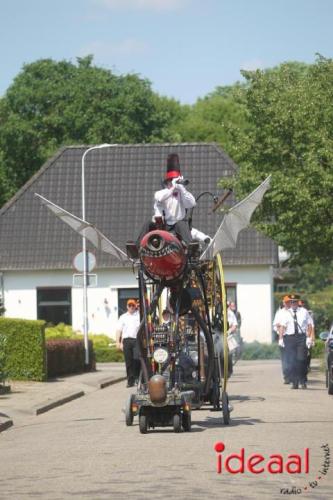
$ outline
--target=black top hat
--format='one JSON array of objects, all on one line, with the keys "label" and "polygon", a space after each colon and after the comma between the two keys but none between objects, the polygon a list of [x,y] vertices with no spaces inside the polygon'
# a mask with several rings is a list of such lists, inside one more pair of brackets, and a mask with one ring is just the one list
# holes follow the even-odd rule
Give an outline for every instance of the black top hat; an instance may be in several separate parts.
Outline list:
[{"label": "black top hat", "polygon": [[165,176],[165,180],[170,180],[177,177],[181,176],[179,160],[178,154],[173,153],[168,155],[167,160],[167,171]]}]

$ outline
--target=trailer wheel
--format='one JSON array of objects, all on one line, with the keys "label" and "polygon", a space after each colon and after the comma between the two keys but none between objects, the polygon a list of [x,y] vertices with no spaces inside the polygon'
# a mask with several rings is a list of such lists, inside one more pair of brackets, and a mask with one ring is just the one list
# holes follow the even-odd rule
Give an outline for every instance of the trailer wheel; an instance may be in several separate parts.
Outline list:
[{"label": "trailer wheel", "polygon": [[139,417],[139,427],[140,433],[145,434],[147,433],[148,427],[148,420],[146,415],[142,414]]},{"label": "trailer wheel", "polygon": [[127,400],[125,410],[125,416],[126,426],[132,426],[134,417],[132,409],[132,403],[134,398],[134,394],[131,394]]},{"label": "trailer wheel", "polygon": [[181,432],[181,427],[182,427],[180,415],[176,413],[173,417],[173,426],[174,432],[178,433]]},{"label": "trailer wheel", "polygon": [[191,412],[184,412],[182,416],[182,426],[185,432],[190,432],[191,430]]}]

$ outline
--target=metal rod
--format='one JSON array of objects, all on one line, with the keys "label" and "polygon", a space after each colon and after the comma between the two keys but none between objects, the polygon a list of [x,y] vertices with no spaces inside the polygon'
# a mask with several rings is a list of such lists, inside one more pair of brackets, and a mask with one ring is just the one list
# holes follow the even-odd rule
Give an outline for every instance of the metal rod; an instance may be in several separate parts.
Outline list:
[{"label": "metal rod", "polygon": [[[87,284],[87,271],[88,267],[87,262],[86,239],[83,234],[82,239],[83,270],[83,330],[84,338],[85,360],[85,365],[89,365],[89,351],[88,332],[89,328],[88,321],[88,307]],[[95,149],[99,149],[112,146],[111,144],[100,144],[102,145],[93,146],[87,149],[84,153],[82,157],[81,164],[81,190],[82,212],[82,220],[86,223],[86,210],[85,187],[85,159],[87,154]]]}]

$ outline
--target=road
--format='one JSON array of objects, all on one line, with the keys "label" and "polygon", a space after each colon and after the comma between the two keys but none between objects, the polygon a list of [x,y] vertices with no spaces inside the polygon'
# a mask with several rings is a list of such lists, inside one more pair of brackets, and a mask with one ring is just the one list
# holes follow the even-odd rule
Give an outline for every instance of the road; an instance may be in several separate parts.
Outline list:
[{"label": "road", "polygon": [[[295,391],[282,384],[279,361],[248,362],[240,361],[227,387],[233,407],[231,426],[223,426],[221,415],[207,407],[192,412],[193,427],[191,433],[176,434],[168,428],[154,430],[145,435],[140,435],[136,418],[133,427],[125,427],[123,409],[126,398],[132,389],[125,389],[125,382],[95,392],[37,417],[28,417],[21,425],[13,427],[0,435],[1,478],[0,485],[0,500],[36,499],[59,500],[70,498],[95,500],[100,499],[218,499],[281,498],[285,489],[299,498],[318,499],[332,498],[333,487],[333,462],[325,475],[322,467],[328,464],[326,443],[333,451],[333,400],[326,392],[323,373],[316,369],[310,373],[308,389]],[[222,474],[217,473],[217,454],[214,449],[215,442],[224,442],[223,458],[244,448],[246,456],[255,453],[263,454],[266,464],[271,454],[281,454],[285,463],[289,454],[304,455],[304,449],[309,448],[309,474],[271,474],[266,471],[260,474],[231,474],[223,468]]]}]

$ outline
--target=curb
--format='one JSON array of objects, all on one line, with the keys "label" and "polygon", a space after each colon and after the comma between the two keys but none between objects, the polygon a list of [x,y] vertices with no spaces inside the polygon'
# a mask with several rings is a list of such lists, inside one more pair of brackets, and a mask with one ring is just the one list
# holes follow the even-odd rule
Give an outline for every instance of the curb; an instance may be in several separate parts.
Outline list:
[{"label": "curb", "polygon": [[3,431],[7,430],[9,427],[13,426],[13,421],[10,419],[7,420],[2,422],[0,422],[0,434]]},{"label": "curb", "polygon": [[77,392],[70,393],[61,397],[62,398],[56,398],[53,400],[45,402],[38,406],[34,407],[33,412],[33,414],[38,415],[39,415],[48,411],[85,395],[84,391],[75,391]]},{"label": "curb", "polygon": [[120,376],[122,377],[112,378],[108,378],[100,380],[99,384],[98,382],[98,387],[101,389],[103,389],[111,385],[113,385],[124,380],[128,377],[124,376]]}]

